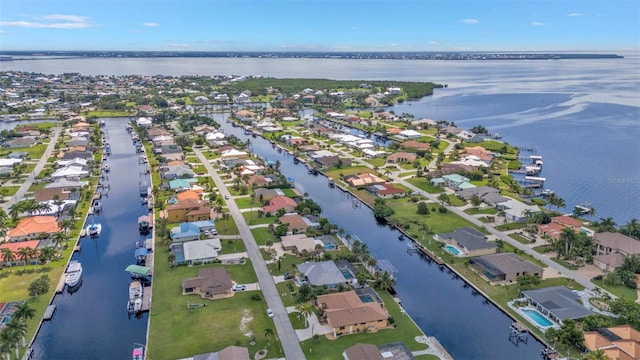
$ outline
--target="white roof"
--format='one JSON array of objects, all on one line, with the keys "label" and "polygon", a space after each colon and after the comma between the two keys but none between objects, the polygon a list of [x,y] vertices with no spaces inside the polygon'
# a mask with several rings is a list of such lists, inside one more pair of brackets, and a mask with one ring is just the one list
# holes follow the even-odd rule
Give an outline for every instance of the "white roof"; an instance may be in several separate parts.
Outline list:
[{"label": "white roof", "polygon": [[407,137],[414,137],[423,136],[423,134],[419,132],[412,130],[403,130],[398,134]]},{"label": "white roof", "polygon": [[225,138],[225,134],[220,132],[210,132],[205,135],[206,140],[217,140]]},{"label": "white roof", "polygon": [[69,177],[80,177],[88,175],[90,173],[86,170],[82,170],[84,169],[80,166],[69,166],[56,170],[51,176],[52,178]]},{"label": "white roof", "polygon": [[453,164],[459,164],[472,166],[477,167],[488,167],[488,164],[483,161],[479,160],[476,156],[469,156],[460,160],[450,162]]},{"label": "white roof", "polygon": [[183,245],[184,253],[184,257],[185,261],[194,260],[199,260],[203,259],[214,258],[218,256],[218,250],[216,249],[221,249],[221,244],[220,239],[207,239],[205,240],[200,240],[185,242]]},{"label": "white roof", "polygon": [[244,156],[248,154],[246,152],[235,149],[230,149],[225,151],[224,151],[221,153],[222,157]]},{"label": "white roof", "polygon": [[88,164],[88,160],[86,159],[79,158],[75,158],[71,160],[61,160],[57,161],[57,162],[60,167],[67,167],[72,165],[81,166],[85,166]]},{"label": "white roof", "polygon": [[7,167],[15,165],[13,164],[18,164],[22,162],[24,160],[20,159],[0,159],[0,167]]}]

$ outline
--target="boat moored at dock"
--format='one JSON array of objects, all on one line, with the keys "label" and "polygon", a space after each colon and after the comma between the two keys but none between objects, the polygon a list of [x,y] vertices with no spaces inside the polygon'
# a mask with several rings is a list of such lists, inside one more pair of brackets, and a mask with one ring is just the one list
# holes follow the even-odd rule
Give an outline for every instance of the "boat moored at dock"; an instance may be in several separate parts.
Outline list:
[{"label": "boat moored at dock", "polygon": [[69,287],[73,287],[79,284],[81,280],[82,274],[82,267],[81,263],[75,260],[70,261],[70,262],[66,272],[65,284]]}]

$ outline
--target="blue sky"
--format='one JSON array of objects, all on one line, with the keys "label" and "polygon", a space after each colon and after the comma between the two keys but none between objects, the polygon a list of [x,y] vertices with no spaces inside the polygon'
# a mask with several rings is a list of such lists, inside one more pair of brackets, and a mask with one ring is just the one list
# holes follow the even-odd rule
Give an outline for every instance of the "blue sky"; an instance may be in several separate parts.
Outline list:
[{"label": "blue sky", "polygon": [[546,0],[524,1],[513,0],[469,1],[443,0],[390,1],[326,0],[319,1],[181,0],[2,0],[0,12],[0,50],[164,50],[187,51],[563,51],[640,51],[640,1],[632,0]]}]

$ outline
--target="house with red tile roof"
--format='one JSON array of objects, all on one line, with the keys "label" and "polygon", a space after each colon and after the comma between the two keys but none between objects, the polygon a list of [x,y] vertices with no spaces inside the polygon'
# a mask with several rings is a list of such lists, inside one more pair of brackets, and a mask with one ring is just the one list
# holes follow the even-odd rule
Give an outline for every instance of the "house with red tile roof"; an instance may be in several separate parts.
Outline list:
[{"label": "house with red tile roof", "polygon": [[575,229],[573,230],[578,230],[582,228],[583,224],[580,220],[577,219],[570,216],[563,215],[561,216],[552,217],[551,220],[553,222],[561,225],[565,227],[569,227]]},{"label": "house with red tile roof", "polygon": [[492,153],[483,147],[481,146],[474,146],[472,147],[466,147],[465,150],[464,157],[473,156],[477,157],[479,160],[489,164],[493,161],[493,157]]},{"label": "house with red tile roof", "polygon": [[377,197],[386,199],[390,198],[401,197],[406,195],[406,191],[400,188],[395,187],[391,184],[386,183],[384,184],[378,184],[369,186],[366,188],[368,192]]},{"label": "house with red tile roof", "polygon": [[23,265],[24,261],[19,258],[18,252],[20,248],[36,249],[40,242],[39,240],[31,240],[29,241],[13,242],[5,243],[0,246],[0,254],[5,250],[3,249],[8,249],[15,255],[15,260],[8,262],[3,261],[2,257],[0,257],[0,264],[7,266]]},{"label": "house with red tile roof", "polygon": [[324,313],[323,317],[326,319],[327,323],[333,330],[334,337],[345,335],[362,332],[373,332],[388,326],[388,316],[382,304],[375,301],[364,303],[356,292],[351,291],[322,295],[318,296],[316,301],[318,306],[322,308]]},{"label": "house with red tile roof", "polygon": [[28,217],[21,220],[16,227],[10,230],[7,235],[10,242],[15,242],[36,239],[44,235],[48,236],[60,231],[56,216],[34,216],[32,217]]},{"label": "house with red tile roof", "polygon": [[589,351],[593,351],[601,349],[609,359],[631,360],[640,358],[640,332],[629,325],[622,325],[608,328],[599,328],[593,331],[584,332],[584,345]]},{"label": "house with red tile roof", "polygon": [[292,214],[286,214],[278,219],[280,223],[284,224],[288,224],[288,229],[290,234],[304,233],[309,226],[309,225],[304,219],[301,215],[294,213]]},{"label": "house with red tile roof", "polygon": [[286,212],[290,212],[294,210],[297,204],[294,200],[286,196],[277,196],[269,200],[269,205],[263,207],[262,211],[266,214],[267,213],[274,213],[281,209],[285,209]]},{"label": "house with red tile roof", "polygon": [[349,175],[345,176],[344,180],[351,186],[355,187],[372,185],[385,183],[385,180],[377,176],[370,173],[365,173],[367,174]]}]

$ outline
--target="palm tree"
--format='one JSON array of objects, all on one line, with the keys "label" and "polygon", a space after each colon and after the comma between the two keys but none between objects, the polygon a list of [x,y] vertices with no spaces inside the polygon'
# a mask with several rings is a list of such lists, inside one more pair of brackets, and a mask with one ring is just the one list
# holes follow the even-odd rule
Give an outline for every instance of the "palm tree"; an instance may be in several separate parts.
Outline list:
[{"label": "palm tree", "polygon": [[584,358],[586,360],[611,360],[611,358],[607,356],[604,350],[603,349],[599,349],[594,351],[590,351]]},{"label": "palm tree", "polygon": [[395,285],[396,281],[392,274],[387,271],[378,271],[375,275],[374,286],[376,289],[383,290],[387,290],[387,291],[393,287]]},{"label": "palm tree", "polygon": [[558,197],[554,205],[558,208],[557,209],[558,212],[560,208],[564,208],[566,207],[566,203],[564,199]]},{"label": "palm tree", "polygon": [[601,218],[599,223],[598,224],[598,228],[599,232],[615,232],[616,230],[616,223],[613,219],[612,217],[607,217],[609,218],[603,219]]},{"label": "palm tree", "polygon": [[54,194],[56,195],[53,195],[53,205],[55,205],[57,210],[57,218],[59,218],[63,209],[62,206],[64,204],[64,200],[60,199],[58,194]]},{"label": "palm tree", "polygon": [[0,331],[0,347],[3,352],[7,354],[7,360],[10,360],[10,356],[11,352],[15,347],[17,352],[17,343],[19,340],[19,335],[12,331],[10,331],[5,328],[4,330]]},{"label": "palm tree", "polygon": [[558,198],[556,194],[555,193],[551,193],[548,197],[547,199],[548,205],[548,209],[550,212],[551,206],[556,204]]},{"label": "palm tree", "polygon": [[59,228],[65,232],[67,233],[76,226],[76,221],[72,219],[66,219],[59,222]]},{"label": "palm tree", "polygon": [[38,214],[46,213],[50,212],[52,208],[52,204],[48,202],[42,202],[37,204],[37,210]]},{"label": "palm tree", "polygon": [[14,222],[18,220],[19,215],[24,211],[24,205],[22,202],[19,202],[15,203],[9,207],[9,214]]},{"label": "palm tree", "polygon": [[315,309],[314,305],[312,303],[308,302],[304,302],[296,305],[296,310],[298,311],[299,315],[304,317],[305,319],[305,328],[308,327],[308,318],[314,313]]},{"label": "palm tree", "polygon": [[273,329],[269,327],[267,327],[266,329],[265,327],[264,334],[265,338],[269,339],[270,338],[274,336],[275,334]]},{"label": "palm tree", "polygon": [[11,262],[15,261],[16,257],[14,253],[11,249],[6,248],[2,248],[4,249],[1,249],[1,255],[0,255],[5,263],[8,263],[11,268]]},{"label": "palm tree", "polygon": [[3,208],[0,208],[0,236],[4,236],[6,233],[7,226],[6,225],[6,220],[8,219],[8,215],[7,214]]},{"label": "palm tree", "polygon": [[624,231],[628,236],[633,237],[637,237],[640,232],[640,223],[636,218],[632,218],[624,227]]},{"label": "palm tree", "polygon": [[65,243],[67,240],[67,235],[63,232],[59,231],[55,233],[54,233],[52,237],[57,249],[60,249],[62,243]]},{"label": "palm tree", "polygon": [[41,249],[40,250],[39,258],[41,262],[49,263],[55,256],[56,252],[55,248],[48,246]]},{"label": "palm tree", "polygon": [[22,259],[24,262],[24,268],[26,268],[28,257],[29,259],[30,252],[28,248],[23,247],[19,247],[16,253],[18,258]]},{"label": "palm tree", "polygon": [[7,324],[6,329],[7,329],[14,332],[19,335],[17,336],[22,339],[22,344],[23,348],[26,344],[26,341],[25,336],[27,332],[27,327],[26,323],[21,321],[11,319],[14,321],[11,321]]}]

